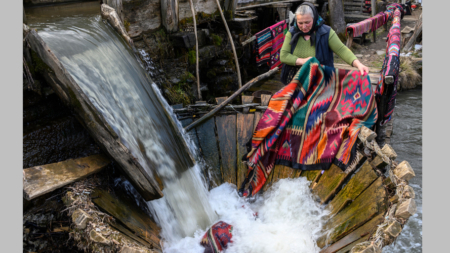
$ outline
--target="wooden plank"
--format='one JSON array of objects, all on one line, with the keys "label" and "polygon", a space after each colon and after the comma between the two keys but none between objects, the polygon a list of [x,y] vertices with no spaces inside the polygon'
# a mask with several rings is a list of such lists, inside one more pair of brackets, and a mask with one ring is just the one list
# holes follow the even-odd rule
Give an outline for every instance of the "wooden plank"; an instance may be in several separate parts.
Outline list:
[{"label": "wooden plank", "polygon": [[269,102],[271,97],[272,97],[272,95],[262,94],[261,95],[261,105],[263,106],[267,106]]},{"label": "wooden plank", "polygon": [[317,241],[317,245],[321,248],[325,247],[325,243],[332,244],[349,234],[379,214],[385,213],[387,209],[387,200],[386,191],[382,182],[382,178],[380,176],[376,181],[357,197],[354,201],[335,216],[330,219],[324,226],[323,231],[327,231]]},{"label": "wooden plank", "polygon": [[240,187],[245,178],[246,174],[247,174],[248,168],[246,164],[242,163],[242,157],[248,153],[247,151],[246,144],[252,137],[253,129],[254,114],[238,114],[237,117],[237,186]]},{"label": "wooden plank", "polygon": [[369,239],[370,235],[368,235],[350,244],[342,249],[336,252],[339,253],[346,253],[350,252],[350,251],[355,245],[360,243],[363,242],[367,241]]},{"label": "wooden plank", "polygon": [[320,253],[333,253],[341,249],[345,248],[345,246],[352,244],[352,243],[368,236],[372,234],[376,231],[378,225],[384,222],[384,213],[378,215],[362,226],[357,229],[353,232],[343,238],[325,249],[321,250]]},{"label": "wooden plank", "polygon": [[218,136],[219,144],[219,149],[221,156],[221,169],[222,175],[224,182],[228,182],[236,185],[236,166],[237,162],[236,151],[236,115],[223,115],[221,116],[217,116],[215,117]]},{"label": "wooden plank", "polygon": [[331,193],[337,188],[341,186],[344,180],[348,175],[348,174],[343,171],[337,166],[333,164],[332,165],[332,166],[322,174],[317,184],[312,191],[312,192],[320,198],[322,205],[327,200],[330,194]]},{"label": "wooden plank", "polygon": [[92,201],[102,209],[114,217],[118,221],[122,223],[123,225],[134,233],[140,238],[151,244],[154,248],[160,248],[160,240],[158,236],[160,231],[160,229],[157,224],[132,201],[120,196],[114,195],[105,190],[100,188],[96,188],[93,193],[92,197]]},{"label": "wooden plank", "polygon": [[224,102],[228,97],[228,96],[224,97],[217,97],[215,98],[216,102],[218,105]]},{"label": "wooden plank", "polygon": [[215,128],[214,117],[209,119],[203,124],[195,128],[199,139],[200,150],[203,155],[205,161],[209,168],[209,173],[211,177],[212,184],[216,186],[220,185],[224,182],[220,168],[219,152],[217,140],[215,132]]},{"label": "wooden plank", "polygon": [[23,169],[23,189],[24,197],[28,200],[41,196],[54,190],[79,180],[99,171],[111,163],[109,159],[103,155],[93,155],[87,157],[75,159],[71,159],[61,162]]},{"label": "wooden plank", "polygon": [[[241,97],[242,103],[243,105],[252,103],[254,98],[255,97],[251,96],[242,95]],[[250,108],[248,107],[243,109],[243,113],[248,113]]]},{"label": "wooden plank", "polygon": [[[197,137],[196,130],[194,129],[192,129],[188,132],[187,133],[192,141],[193,141],[197,148],[199,148],[199,141]],[[187,118],[180,121],[183,127],[184,127],[192,123],[193,122],[193,118]]]},{"label": "wooden plank", "polygon": [[[302,171],[301,175],[299,176],[303,177],[306,177],[308,181],[315,182],[321,174],[321,170],[308,170],[306,171]],[[313,182],[311,185],[312,188],[313,184]]]},{"label": "wooden plank", "polygon": [[331,211],[331,215],[337,214],[341,210],[345,207],[346,203],[349,203],[356,199],[364,190],[376,180],[378,176],[373,170],[368,161],[366,161],[362,166],[360,170],[356,172],[356,173],[349,181],[343,189],[328,203],[327,207]]}]

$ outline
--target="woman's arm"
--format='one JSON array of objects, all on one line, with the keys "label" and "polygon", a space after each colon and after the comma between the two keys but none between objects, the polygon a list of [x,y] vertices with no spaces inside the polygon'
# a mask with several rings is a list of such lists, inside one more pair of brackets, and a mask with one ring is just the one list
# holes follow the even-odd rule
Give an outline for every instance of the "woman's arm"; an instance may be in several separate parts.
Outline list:
[{"label": "woman's arm", "polygon": [[363,76],[364,72],[368,73],[369,72],[369,68],[361,63],[349,48],[344,45],[341,41],[337,35],[334,30],[331,29],[329,39],[329,46],[332,50],[335,53],[342,59],[351,66],[358,68],[358,69]]},{"label": "woman's arm", "polygon": [[291,51],[291,45],[289,44],[292,36],[290,32],[287,32],[285,36],[285,38],[284,42],[280,51],[280,61],[285,64],[291,65],[292,66],[296,66],[297,61],[298,57],[290,53]]}]

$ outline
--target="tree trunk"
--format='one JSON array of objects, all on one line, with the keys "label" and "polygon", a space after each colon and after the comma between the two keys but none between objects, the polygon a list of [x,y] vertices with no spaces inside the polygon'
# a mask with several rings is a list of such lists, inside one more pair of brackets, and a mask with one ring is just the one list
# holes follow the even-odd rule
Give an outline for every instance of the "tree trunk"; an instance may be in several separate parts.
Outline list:
[{"label": "tree trunk", "polygon": [[177,32],[178,30],[179,13],[178,8],[178,0],[162,0],[161,3],[161,18],[163,26],[165,27],[168,32]]},{"label": "tree trunk", "polygon": [[413,35],[411,36],[409,40],[404,47],[403,51],[406,52],[410,50],[413,46],[414,45],[417,38],[422,32],[422,13],[419,18],[416,22]]},{"label": "tree trunk", "polygon": [[346,25],[346,23],[344,17],[344,11],[343,7],[342,0],[328,0],[330,15],[331,26],[334,31],[339,35],[345,33]]}]

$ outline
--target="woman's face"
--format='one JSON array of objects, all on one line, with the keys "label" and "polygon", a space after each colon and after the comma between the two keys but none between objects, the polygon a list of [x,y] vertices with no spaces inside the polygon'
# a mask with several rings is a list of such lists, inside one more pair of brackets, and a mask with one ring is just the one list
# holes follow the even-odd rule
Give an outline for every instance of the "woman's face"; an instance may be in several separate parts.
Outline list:
[{"label": "woman's face", "polygon": [[310,31],[313,25],[313,20],[312,16],[308,14],[302,15],[298,14],[296,17],[297,23],[297,25],[300,31],[301,31],[304,33],[306,33]]}]

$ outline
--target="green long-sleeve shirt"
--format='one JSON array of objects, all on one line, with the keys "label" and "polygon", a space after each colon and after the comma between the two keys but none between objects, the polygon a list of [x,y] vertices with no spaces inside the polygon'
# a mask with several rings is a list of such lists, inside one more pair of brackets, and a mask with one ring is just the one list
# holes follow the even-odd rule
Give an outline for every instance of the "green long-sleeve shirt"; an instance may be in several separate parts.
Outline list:
[{"label": "green long-sleeve shirt", "polygon": [[[307,42],[302,35],[299,39],[293,54],[291,54],[291,47],[290,43],[292,35],[290,32],[287,32],[285,38],[284,43],[280,51],[280,58],[281,62],[290,65],[295,66],[297,58],[315,57],[315,46],[311,46],[311,42],[308,40]],[[347,63],[351,66],[353,61],[357,59],[357,58],[350,49],[345,46],[340,40],[333,29],[331,29],[329,35],[329,46],[331,50]]]}]

